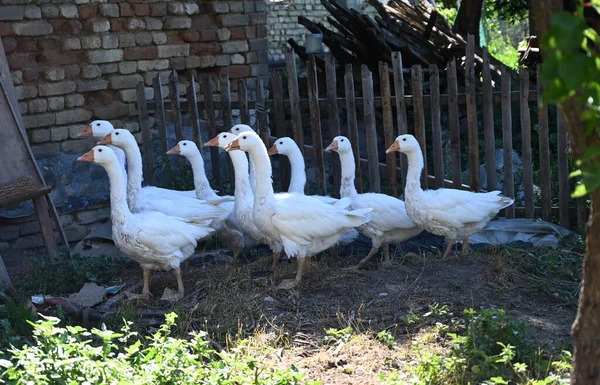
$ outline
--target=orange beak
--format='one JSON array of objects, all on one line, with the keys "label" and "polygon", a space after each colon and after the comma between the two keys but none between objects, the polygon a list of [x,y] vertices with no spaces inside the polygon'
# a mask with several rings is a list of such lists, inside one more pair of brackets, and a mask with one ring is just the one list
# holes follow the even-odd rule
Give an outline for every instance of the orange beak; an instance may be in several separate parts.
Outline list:
[{"label": "orange beak", "polygon": [[180,148],[178,143],[177,145],[172,148],[168,151],[167,150],[167,154],[180,154]]},{"label": "orange beak", "polygon": [[240,150],[238,139],[235,139],[235,140],[229,143],[225,148],[226,151],[229,152],[235,150]]},{"label": "orange beak", "polygon": [[204,144],[204,148],[205,147],[219,146],[219,136],[217,136],[212,139]]},{"label": "orange beak", "polygon": [[337,140],[333,140],[330,145],[326,148],[326,151],[334,151],[339,149]]},{"label": "orange beak", "polygon": [[94,162],[94,151],[93,149],[76,159],[78,160],[76,161],[85,162]]},{"label": "orange beak", "polygon": [[400,145],[397,140],[386,150],[386,154],[388,154],[395,151],[399,151],[401,150]]},{"label": "orange beak", "polygon": [[278,150],[276,146],[276,144],[274,144],[268,151],[268,155],[272,156],[273,155],[278,154]]},{"label": "orange beak", "polygon": [[77,135],[77,137],[88,137],[93,135],[92,127],[91,123],[88,127],[80,131]]},{"label": "orange beak", "polygon": [[112,134],[108,134],[101,140],[96,144],[98,145],[108,145],[112,144]]}]

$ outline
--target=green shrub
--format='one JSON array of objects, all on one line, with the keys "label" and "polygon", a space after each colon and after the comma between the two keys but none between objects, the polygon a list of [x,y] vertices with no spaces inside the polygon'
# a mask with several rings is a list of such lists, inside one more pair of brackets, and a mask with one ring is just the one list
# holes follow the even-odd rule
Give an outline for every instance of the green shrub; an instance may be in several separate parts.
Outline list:
[{"label": "green shrub", "polygon": [[9,360],[0,360],[0,365],[3,369],[0,375],[0,380],[10,384],[35,384],[39,385],[70,384],[270,384],[284,385],[308,383],[295,367],[283,370],[265,366],[256,358],[248,356],[240,349],[234,348],[227,352],[217,352],[211,349],[204,332],[194,333],[189,340],[170,337],[170,330],[175,324],[176,314],[170,313],[159,330],[149,337],[142,338],[130,330],[130,324],[126,323],[119,334],[105,328],[88,330],[78,326],[58,327],[60,320],[51,316],[32,324],[34,344],[18,348],[13,347],[8,351],[13,357]]}]

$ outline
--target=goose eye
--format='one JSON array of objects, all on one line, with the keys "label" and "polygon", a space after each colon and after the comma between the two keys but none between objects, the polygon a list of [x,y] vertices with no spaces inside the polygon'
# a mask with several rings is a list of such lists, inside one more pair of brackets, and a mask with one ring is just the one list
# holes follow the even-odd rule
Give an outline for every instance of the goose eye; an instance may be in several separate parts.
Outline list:
[{"label": "goose eye", "polygon": [[282,146],[283,142],[282,141],[279,142]]},{"label": "goose eye", "polygon": [[102,149],[98,149],[98,152],[102,152],[103,150]]},{"label": "goose eye", "polygon": [[406,141],[406,138],[403,138],[403,141]]},{"label": "goose eye", "polygon": [[183,146],[186,146],[187,144],[188,143],[183,143]]},{"label": "goose eye", "polygon": [[242,139],[246,139],[248,137],[244,136],[243,137]]},{"label": "goose eye", "polygon": [[96,126],[100,126],[100,123],[97,123]]},{"label": "goose eye", "polygon": [[344,139],[341,139],[341,142],[344,142]]},{"label": "goose eye", "polygon": [[119,135],[119,132],[116,132],[115,135]]}]

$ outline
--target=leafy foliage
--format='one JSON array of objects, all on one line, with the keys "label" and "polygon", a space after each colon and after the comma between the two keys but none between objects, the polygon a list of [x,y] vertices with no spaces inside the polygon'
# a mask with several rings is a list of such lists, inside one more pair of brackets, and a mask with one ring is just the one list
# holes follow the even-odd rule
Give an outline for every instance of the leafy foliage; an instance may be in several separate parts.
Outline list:
[{"label": "leafy foliage", "polygon": [[[577,97],[586,106],[580,118],[585,124],[584,136],[600,135],[600,52],[598,48],[600,37],[593,28],[588,27],[583,16],[583,10],[581,5],[576,14],[565,12],[555,14],[552,19],[552,24],[542,45],[544,52],[544,63],[541,76],[547,88],[543,98],[548,102],[559,103],[571,97]],[[594,190],[600,186],[600,146],[592,146],[587,149],[581,158],[576,160],[580,169],[572,173],[572,177],[581,177],[582,183],[577,185],[573,197],[581,197]],[[596,0],[591,2],[596,8],[600,8],[600,1]]]}]

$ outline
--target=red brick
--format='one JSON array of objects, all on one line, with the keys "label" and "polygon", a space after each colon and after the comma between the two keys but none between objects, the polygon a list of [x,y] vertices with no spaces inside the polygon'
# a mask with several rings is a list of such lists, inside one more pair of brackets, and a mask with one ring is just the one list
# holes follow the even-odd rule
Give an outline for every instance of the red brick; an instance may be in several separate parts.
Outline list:
[{"label": "red brick", "polygon": [[244,27],[245,34],[247,38],[251,39],[256,38],[257,28],[256,26],[246,26],[248,27]]},{"label": "red brick", "polygon": [[267,36],[267,27],[264,25],[258,25],[260,26],[256,26],[256,38],[263,38]]},{"label": "red brick", "polygon": [[166,31],[167,39],[168,44],[182,44],[185,42],[181,39],[180,34],[180,32],[178,31]]},{"label": "red brick", "polygon": [[72,64],[74,65],[69,65],[62,67],[64,70],[66,79],[74,80],[78,79],[81,72],[81,67],[77,64]]},{"label": "red brick", "polygon": [[23,81],[26,82],[38,82],[40,78],[40,73],[38,68],[27,68],[22,71],[23,73]]},{"label": "red brick", "polygon": [[181,31],[179,35],[181,39],[185,42],[194,42],[199,40],[200,38],[200,33],[196,30],[190,29],[186,29],[188,30]]},{"label": "red brick", "polygon": [[0,36],[5,36],[10,34],[12,30],[11,25],[11,24],[5,22],[1,22],[0,25]]},{"label": "red brick", "polygon": [[155,46],[148,47],[140,47],[124,48],[124,60],[152,60],[157,58],[157,51]]},{"label": "red brick", "polygon": [[123,17],[130,17],[135,15],[135,14],[130,4],[126,3],[121,3],[119,4],[120,8],[120,16]]},{"label": "red brick", "polygon": [[78,63],[77,56],[75,52],[69,52],[61,53],[53,52],[44,53],[38,54],[38,61],[49,66],[61,66]]},{"label": "red brick", "polygon": [[215,42],[210,43],[194,43],[190,44],[190,56],[201,54],[205,55],[208,54],[215,54],[220,53],[221,48],[219,44]]},{"label": "red brick", "polygon": [[258,54],[255,52],[250,52],[246,53],[246,63],[249,64],[257,63],[258,61]]},{"label": "red brick", "polygon": [[194,16],[192,19],[192,28],[199,30],[213,29],[217,29],[218,27],[216,22],[215,22],[218,17],[219,16],[213,15],[212,16],[206,15],[201,15],[199,16]]},{"label": "red brick", "polygon": [[230,39],[236,40],[237,39],[244,39],[245,37],[245,35],[244,28],[240,27],[232,27],[231,29],[230,27],[231,35]]},{"label": "red brick", "polygon": [[17,47],[20,52],[36,52],[37,50],[37,45],[35,39],[31,38],[19,38],[17,41]]},{"label": "red brick", "polygon": [[150,5],[150,12],[151,16],[166,16],[167,12],[167,4],[163,3],[159,4],[154,4]]},{"label": "red brick", "polygon": [[15,39],[14,38],[4,37],[3,39],[2,37],[2,42],[5,52],[8,53],[14,51],[17,47],[17,43]]},{"label": "red brick", "polygon": [[247,65],[233,65],[226,68],[225,71],[229,76],[231,78],[245,78],[249,76],[250,74],[250,67]]},{"label": "red brick", "polygon": [[52,19],[49,21],[53,28],[53,34],[61,34],[78,35],[82,33],[83,27],[82,23],[78,20]]},{"label": "red brick", "polygon": [[13,70],[21,69],[29,65],[30,65],[36,61],[36,55],[33,53],[16,53],[16,52],[8,55],[8,61],[10,69]]},{"label": "red brick", "polygon": [[149,16],[150,14],[150,10],[148,4],[135,4],[134,7],[135,14],[138,16]]},{"label": "red brick", "polygon": [[38,39],[37,42],[38,50],[43,51],[53,50],[57,50],[59,46],[59,43],[57,39],[53,38],[45,38],[43,39]]},{"label": "red brick", "polygon": [[79,17],[80,19],[84,19],[93,18],[97,16],[98,7],[97,3],[93,5],[83,6],[79,6]]},{"label": "red brick", "polygon": [[113,32],[118,32],[123,30],[123,23],[121,20],[117,19],[111,19],[110,22],[110,31]]},{"label": "red brick", "polygon": [[217,39],[217,35],[216,30],[202,30],[200,34],[200,40],[203,41],[216,41]]}]

